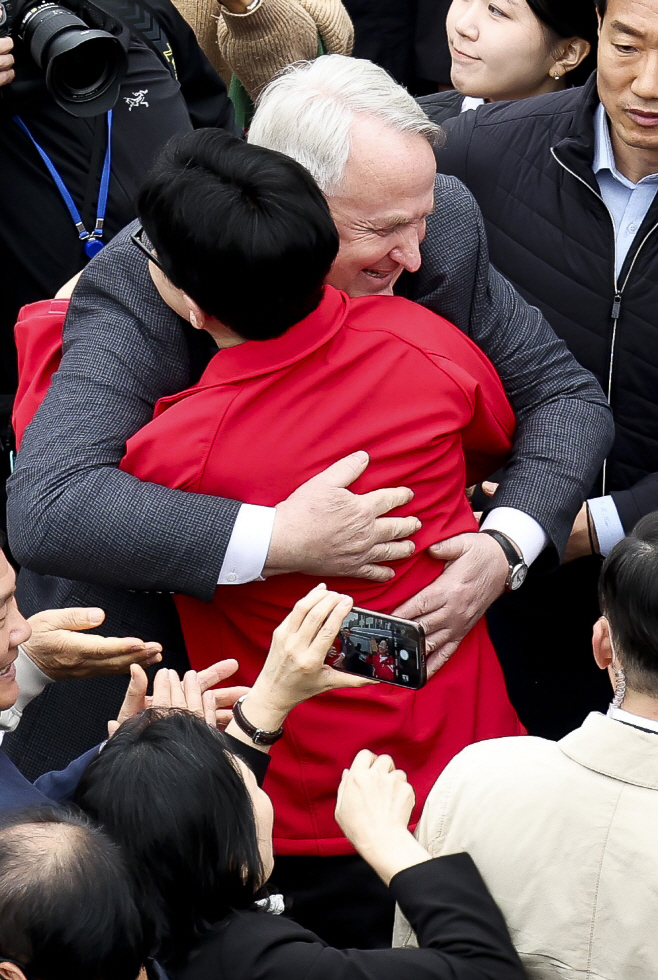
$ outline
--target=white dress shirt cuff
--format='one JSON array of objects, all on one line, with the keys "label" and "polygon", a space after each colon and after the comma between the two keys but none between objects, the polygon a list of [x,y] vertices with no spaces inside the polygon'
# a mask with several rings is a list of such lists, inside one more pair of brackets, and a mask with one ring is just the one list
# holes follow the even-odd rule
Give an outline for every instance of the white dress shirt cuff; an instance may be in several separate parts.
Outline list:
[{"label": "white dress shirt cuff", "polygon": [[486,517],[481,526],[482,530],[490,528],[505,534],[515,543],[521,552],[526,565],[530,566],[549,542],[547,534],[536,520],[520,510],[508,507],[499,507],[493,509]]},{"label": "white dress shirt cuff", "polygon": [[600,555],[607,556],[617,542],[626,536],[615,503],[610,495],[591,499],[587,501],[592,521],[596,530]]},{"label": "white dress shirt cuff", "polygon": [[47,676],[29,657],[19,645],[19,651],[16,663],[16,682],[19,689],[19,694],[16,702],[12,707],[0,712],[0,733],[14,731],[18,725],[25,707],[45,689],[48,684],[53,683],[53,679]]},{"label": "white dress shirt cuff", "polygon": [[218,580],[218,585],[239,585],[262,578],[262,573],[267,557],[275,520],[275,508],[247,504],[243,504],[240,509],[229,542]]}]

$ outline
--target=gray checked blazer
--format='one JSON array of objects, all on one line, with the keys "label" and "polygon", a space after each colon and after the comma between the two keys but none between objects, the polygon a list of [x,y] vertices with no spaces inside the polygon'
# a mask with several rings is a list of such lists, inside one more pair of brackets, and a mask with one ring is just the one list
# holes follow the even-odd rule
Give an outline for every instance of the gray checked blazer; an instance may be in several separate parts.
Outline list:
[{"label": "gray checked blazer", "polygon": [[[134,635],[163,642],[168,663],[184,663],[185,654],[170,592],[183,592],[207,601],[212,598],[240,503],[146,484],[116,468],[129,437],[151,419],[155,400],[195,383],[215,348],[164,304],[148,277],[145,257],[130,241],[131,226],[115,238],[86,268],[75,292],[65,326],[64,357],[47,396],[25,436],[9,486],[9,528],[11,549],[23,568],[19,578],[19,600],[25,615],[53,606],[98,605],[108,612],[104,630],[109,635]],[[421,271],[410,279],[409,295],[456,324],[482,348],[497,368],[519,422],[514,451],[493,504],[520,508],[541,523],[558,552],[563,548],[577,510],[593,484],[613,437],[612,421],[603,393],[591,374],[581,368],[538,311],[528,305],[490,265],[480,211],[469,191],[455,178],[438,175],[436,183],[436,209],[428,224]],[[7,748],[28,774],[55,768],[103,737],[103,725],[126,686],[122,679],[54,684],[26,713],[18,733],[6,739]],[[76,722],[65,735],[57,704],[74,697]]]}]

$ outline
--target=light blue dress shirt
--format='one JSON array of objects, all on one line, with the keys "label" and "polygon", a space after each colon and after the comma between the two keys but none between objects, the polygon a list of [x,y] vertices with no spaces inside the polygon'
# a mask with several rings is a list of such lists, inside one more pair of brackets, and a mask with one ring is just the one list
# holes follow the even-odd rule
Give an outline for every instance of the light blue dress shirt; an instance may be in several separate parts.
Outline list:
[{"label": "light blue dress shirt", "polygon": [[[603,199],[613,219],[615,238],[615,276],[618,278],[627,254],[638,231],[658,190],[658,174],[651,174],[634,183],[618,171],[616,165],[610,135],[607,116],[603,105],[599,104],[594,116],[594,155],[592,167]],[[591,518],[595,526],[601,555],[607,555],[615,544],[626,536],[616,507],[611,496],[605,496],[588,500]]]}]

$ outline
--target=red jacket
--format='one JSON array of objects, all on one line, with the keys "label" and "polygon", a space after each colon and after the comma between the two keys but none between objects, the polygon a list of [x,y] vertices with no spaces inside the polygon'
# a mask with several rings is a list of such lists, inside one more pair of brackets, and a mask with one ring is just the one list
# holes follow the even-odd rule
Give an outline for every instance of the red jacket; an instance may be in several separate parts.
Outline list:
[{"label": "red jacket", "polygon": [[[477,527],[463,489],[505,463],[515,424],[500,381],[484,354],[455,327],[419,306],[397,297],[351,299],[327,286],[320,308],[277,340],[247,343],[218,352],[195,387],[159,401],[154,420],[130,440],[122,467],[142,479],[194,492],[219,495],[271,506],[335,460],[359,448],[370,452],[371,464],[352,489],[362,493],[383,486],[410,486],[416,499],[400,513],[414,513],[423,521],[412,558],[396,563],[396,578],[384,585],[353,579],[327,579],[329,587],[350,593],[359,606],[388,612],[436,578],[442,567],[424,550],[434,542]],[[504,681],[483,620],[469,634],[445,667],[418,693],[383,684],[358,691],[330,692],[294,709],[287,723],[285,737],[273,748],[268,780],[275,807],[275,845],[280,854],[337,854],[351,851],[334,820],[335,795],[341,773],[360,748],[389,752],[407,773],[418,794],[414,820],[439,772],[455,754],[472,741],[523,733],[507,697]],[[268,649],[272,630],[317,580],[290,574],[235,587],[220,587],[210,605],[184,595],[176,598],[191,662],[197,669],[225,656],[237,657],[241,668],[231,683],[253,683]]]}]

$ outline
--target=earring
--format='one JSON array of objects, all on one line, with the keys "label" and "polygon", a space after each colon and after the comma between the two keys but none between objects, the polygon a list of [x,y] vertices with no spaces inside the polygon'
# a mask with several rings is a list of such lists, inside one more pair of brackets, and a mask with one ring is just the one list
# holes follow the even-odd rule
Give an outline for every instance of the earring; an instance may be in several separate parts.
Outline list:
[{"label": "earring", "polygon": [[613,667],[615,678],[615,691],[613,699],[610,706],[614,708],[620,708],[624,699],[626,691],[626,680],[624,671],[622,667]]},{"label": "earring", "polygon": [[618,659],[613,642],[611,632],[608,633],[612,657],[611,665],[615,676],[615,689],[613,699],[610,705],[611,708],[620,708],[625,696],[626,690],[626,680],[624,671]]},{"label": "earring", "polygon": [[559,73],[555,72],[556,73],[552,73],[552,77],[557,81],[561,79],[562,76]]}]

